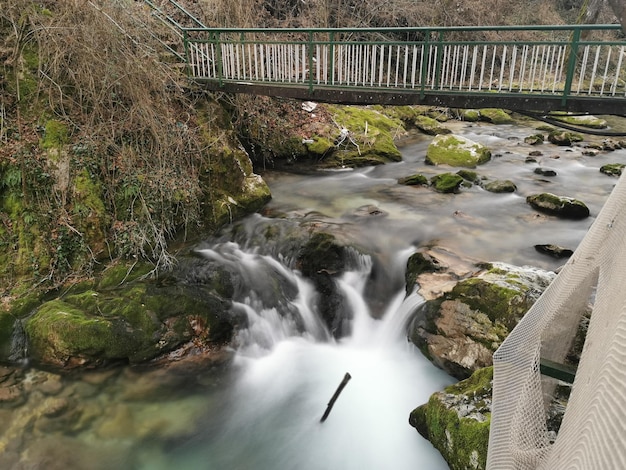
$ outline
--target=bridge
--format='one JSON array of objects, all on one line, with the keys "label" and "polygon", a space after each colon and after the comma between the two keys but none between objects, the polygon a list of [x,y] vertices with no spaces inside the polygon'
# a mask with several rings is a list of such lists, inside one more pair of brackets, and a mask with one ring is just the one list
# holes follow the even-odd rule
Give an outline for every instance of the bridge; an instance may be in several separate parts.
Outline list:
[{"label": "bridge", "polygon": [[247,93],[344,104],[429,105],[462,108],[498,107],[507,109],[540,112],[563,111],[621,115],[626,114],[626,44],[619,25],[555,25],[546,26],[439,27],[336,29],[286,29],[181,27],[187,73],[192,80],[210,90],[234,93]]}]

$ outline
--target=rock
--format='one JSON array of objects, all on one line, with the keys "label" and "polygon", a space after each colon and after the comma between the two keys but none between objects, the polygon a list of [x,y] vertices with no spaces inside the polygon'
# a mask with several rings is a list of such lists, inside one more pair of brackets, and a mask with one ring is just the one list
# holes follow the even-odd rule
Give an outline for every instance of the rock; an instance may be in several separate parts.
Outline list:
[{"label": "rock", "polygon": [[571,219],[583,219],[589,216],[590,212],[588,208],[583,202],[573,198],[558,196],[551,193],[542,193],[529,196],[526,198],[527,203],[537,210],[548,214]]},{"label": "rock", "polygon": [[514,120],[508,113],[501,109],[495,108],[484,108],[480,110],[480,119],[483,121],[489,122],[496,125],[501,124],[511,124],[515,122]]},{"label": "rock", "polygon": [[460,176],[455,174],[449,173],[445,173],[433,176],[430,180],[430,184],[437,192],[446,193],[457,193],[464,181],[464,179]]},{"label": "rock", "polygon": [[549,115],[551,119],[568,124],[587,128],[596,129],[604,129],[608,127],[608,124],[606,120],[590,115],[577,115],[566,113],[560,113],[554,112]]},{"label": "rock", "polygon": [[437,120],[427,116],[419,115],[412,120],[412,124],[418,129],[424,133],[429,135],[450,134],[451,130],[441,125]]},{"label": "rock", "polygon": [[480,111],[475,109],[464,109],[460,111],[459,118],[464,121],[472,122],[476,122],[480,120]]},{"label": "rock", "polygon": [[[118,289],[102,291],[93,290],[72,294],[44,303],[25,323],[25,331],[29,340],[29,351],[33,359],[43,364],[68,368],[91,365],[100,365],[119,361],[137,363],[152,359],[194,339],[201,342],[219,344],[230,341],[233,331],[233,325],[227,317],[229,309],[228,304],[213,294],[203,293],[201,287],[180,285],[158,286],[148,281],[133,283]],[[202,325],[199,329],[193,325],[198,322]]]},{"label": "rock", "polygon": [[409,423],[440,452],[451,470],[477,470],[486,468],[487,451],[491,414],[491,397],[493,369],[491,367],[475,371],[471,377],[432,395],[427,404],[421,406],[412,411],[409,418]]},{"label": "rock", "polygon": [[462,136],[454,135],[437,135],[428,146],[425,160],[427,164],[437,165],[444,164],[456,167],[462,167],[473,168],[480,164],[487,162],[491,159],[491,153],[488,148],[481,144],[472,141]]},{"label": "rock", "polygon": [[555,130],[550,132],[548,136],[548,140],[552,143],[559,146],[570,146],[576,142],[580,142],[584,140],[581,134],[576,133],[568,131],[560,130]]},{"label": "rock", "polygon": [[427,177],[422,174],[415,174],[410,176],[399,179],[398,182],[400,184],[412,186],[425,186],[429,184]]},{"label": "rock", "polygon": [[465,180],[473,184],[480,184],[481,180],[480,176],[476,172],[466,169],[460,169],[456,174],[460,176]]},{"label": "rock", "polygon": [[553,177],[557,175],[556,171],[551,169],[540,167],[538,167],[534,169],[534,173],[543,176],[549,177]]},{"label": "rock", "polygon": [[466,379],[474,370],[491,365],[493,353],[553,279],[554,273],[528,267],[522,268],[500,263],[494,263],[456,283],[453,288],[439,297],[427,301],[417,309],[409,328],[409,338],[433,363],[451,375],[460,379]]},{"label": "rock", "polygon": [[531,145],[536,145],[541,144],[544,142],[545,136],[542,134],[534,134],[530,136],[527,136],[524,140],[525,143]]},{"label": "rock", "polygon": [[600,168],[600,172],[609,176],[621,176],[623,169],[626,165],[626,164],[616,163],[612,163],[614,164],[608,164],[604,165]]},{"label": "rock", "polygon": [[517,187],[512,181],[508,180],[496,180],[485,183],[482,186],[484,189],[490,192],[497,193],[511,193],[516,191]]},{"label": "rock", "polygon": [[320,313],[331,332],[336,337],[340,337],[348,333],[348,310],[344,306],[344,298],[337,289],[335,279],[348,269],[348,248],[340,244],[331,233],[318,232],[313,234],[300,250],[297,256],[296,265],[304,277],[311,279],[320,294],[318,304]]},{"label": "rock", "polygon": [[546,254],[555,258],[567,258],[573,255],[573,251],[569,249],[561,247],[557,245],[549,244],[539,244],[534,246],[537,252]]}]

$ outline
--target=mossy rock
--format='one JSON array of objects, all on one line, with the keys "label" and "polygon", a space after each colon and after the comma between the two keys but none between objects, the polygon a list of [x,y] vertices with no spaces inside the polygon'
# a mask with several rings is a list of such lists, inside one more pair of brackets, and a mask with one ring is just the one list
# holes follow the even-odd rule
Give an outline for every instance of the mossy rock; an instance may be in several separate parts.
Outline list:
[{"label": "mossy rock", "polygon": [[428,116],[419,115],[415,117],[412,123],[414,126],[424,133],[430,135],[446,134],[450,134],[451,130],[441,125],[439,121]]},{"label": "mossy rock", "polygon": [[604,165],[600,168],[600,172],[609,176],[621,176],[623,170],[626,165],[626,164],[616,163],[612,163],[614,164],[608,164]]},{"label": "mossy rock", "polygon": [[484,108],[480,110],[480,119],[497,125],[506,124],[513,124],[515,121],[508,113],[501,109],[495,108]]},{"label": "mossy rock", "polygon": [[482,470],[486,468],[487,451],[491,418],[491,400],[493,373],[493,367],[488,367],[477,371],[469,378],[432,395],[427,403],[413,410],[409,417],[409,423],[440,452],[451,470]]},{"label": "mossy rock", "polygon": [[554,278],[554,274],[534,268],[522,268],[500,263],[493,263],[476,275],[457,282],[452,289],[445,293],[439,293],[439,297],[429,299],[417,309],[408,330],[410,340],[437,366],[458,379],[468,378],[475,370],[492,365],[493,353]]},{"label": "mossy rock", "polygon": [[510,180],[495,180],[483,184],[482,187],[487,191],[495,193],[511,193],[517,191],[517,186]]},{"label": "mossy rock", "polygon": [[542,134],[534,134],[524,138],[524,142],[527,144],[532,145],[538,145],[543,143],[546,137]]},{"label": "mossy rock", "polygon": [[481,180],[481,178],[477,172],[465,169],[458,170],[456,174],[460,176],[465,180],[473,184],[480,184]]},{"label": "mossy rock", "polygon": [[526,200],[529,205],[542,212],[564,218],[573,219],[583,219],[589,216],[590,212],[588,208],[583,202],[573,198],[560,196],[550,193],[542,193],[528,196]]},{"label": "mossy rock", "polygon": [[560,146],[570,146],[574,143],[583,141],[584,139],[582,135],[578,133],[568,131],[560,130],[552,130],[548,135],[548,140],[553,144]]},{"label": "mossy rock", "polygon": [[12,341],[13,334],[16,322],[18,321],[16,317],[10,313],[5,311],[0,311],[0,361],[7,361],[11,353]]},{"label": "mossy rock", "polygon": [[430,180],[430,184],[437,192],[444,193],[454,193],[458,192],[460,188],[464,181],[462,177],[456,174],[448,173],[444,173],[433,176]]},{"label": "mossy rock", "polygon": [[26,321],[24,326],[29,342],[29,352],[33,360],[39,363],[57,367],[93,366],[117,362],[139,363],[157,357],[196,337],[208,342],[223,342],[231,339],[233,326],[223,318],[228,306],[216,297],[206,296],[199,298],[198,294],[183,286],[172,286],[156,288],[146,283],[137,283],[114,291],[102,292],[91,290],[46,302]]},{"label": "mossy rock", "polygon": [[407,177],[401,178],[398,181],[399,184],[410,186],[426,186],[430,183],[427,177],[420,173],[419,174],[415,174]]},{"label": "mossy rock", "polygon": [[481,114],[479,110],[473,109],[462,109],[459,116],[461,120],[471,122],[477,122],[481,119]]},{"label": "mossy rock", "polygon": [[421,252],[417,252],[411,255],[407,261],[405,272],[405,282],[407,294],[413,290],[419,275],[426,272],[438,272],[441,268],[436,259],[426,253]]},{"label": "mossy rock", "polygon": [[444,164],[456,167],[461,167],[474,168],[478,165],[488,162],[491,158],[491,153],[488,148],[481,144],[472,141],[464,137],[456,135],[438,135],[433,140],[428,147],[425,160],[427,164],[437,165]]},{"label": "mossy rock", "polygon": [[568,124],[593,129],[605,129],[609,126],[606,120],[590,115],[574,115],[566,113],[552,112],[549,116],[551,119]]}]

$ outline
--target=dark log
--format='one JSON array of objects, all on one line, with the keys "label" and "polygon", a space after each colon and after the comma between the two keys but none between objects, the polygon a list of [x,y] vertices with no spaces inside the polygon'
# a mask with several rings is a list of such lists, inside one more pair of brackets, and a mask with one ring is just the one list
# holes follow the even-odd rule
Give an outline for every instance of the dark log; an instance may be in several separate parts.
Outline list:
[{"label": "dark log", "polygon": [[336,400],[337,400],[340,394],[351,378],[351,375],[347,372],[335,392],[331,398],[323,415],[320,421],[321,424],[326,420],[332,409]]}]

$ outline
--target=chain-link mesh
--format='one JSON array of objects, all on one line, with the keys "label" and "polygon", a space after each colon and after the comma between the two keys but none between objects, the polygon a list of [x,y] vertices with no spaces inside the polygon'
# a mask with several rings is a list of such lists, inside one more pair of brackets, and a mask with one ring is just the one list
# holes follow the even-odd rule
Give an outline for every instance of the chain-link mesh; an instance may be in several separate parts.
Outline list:
[{"label": "chain-link mesh", "polygon": [[[543,470],[566,469],[599,470],[626,469],[626,181],[621,177],[597,218],[573,255],[549,287],[528,312],[494,355],[494,373],[492,417],[487,470]],[[588,308],[593,301],[593,309],[585,342],[564,417],[556,441],[548,429],[545,410],[556,385],[556,380],[540,376],[540,358],[563,362],[574,341],[582,315]]]}]

